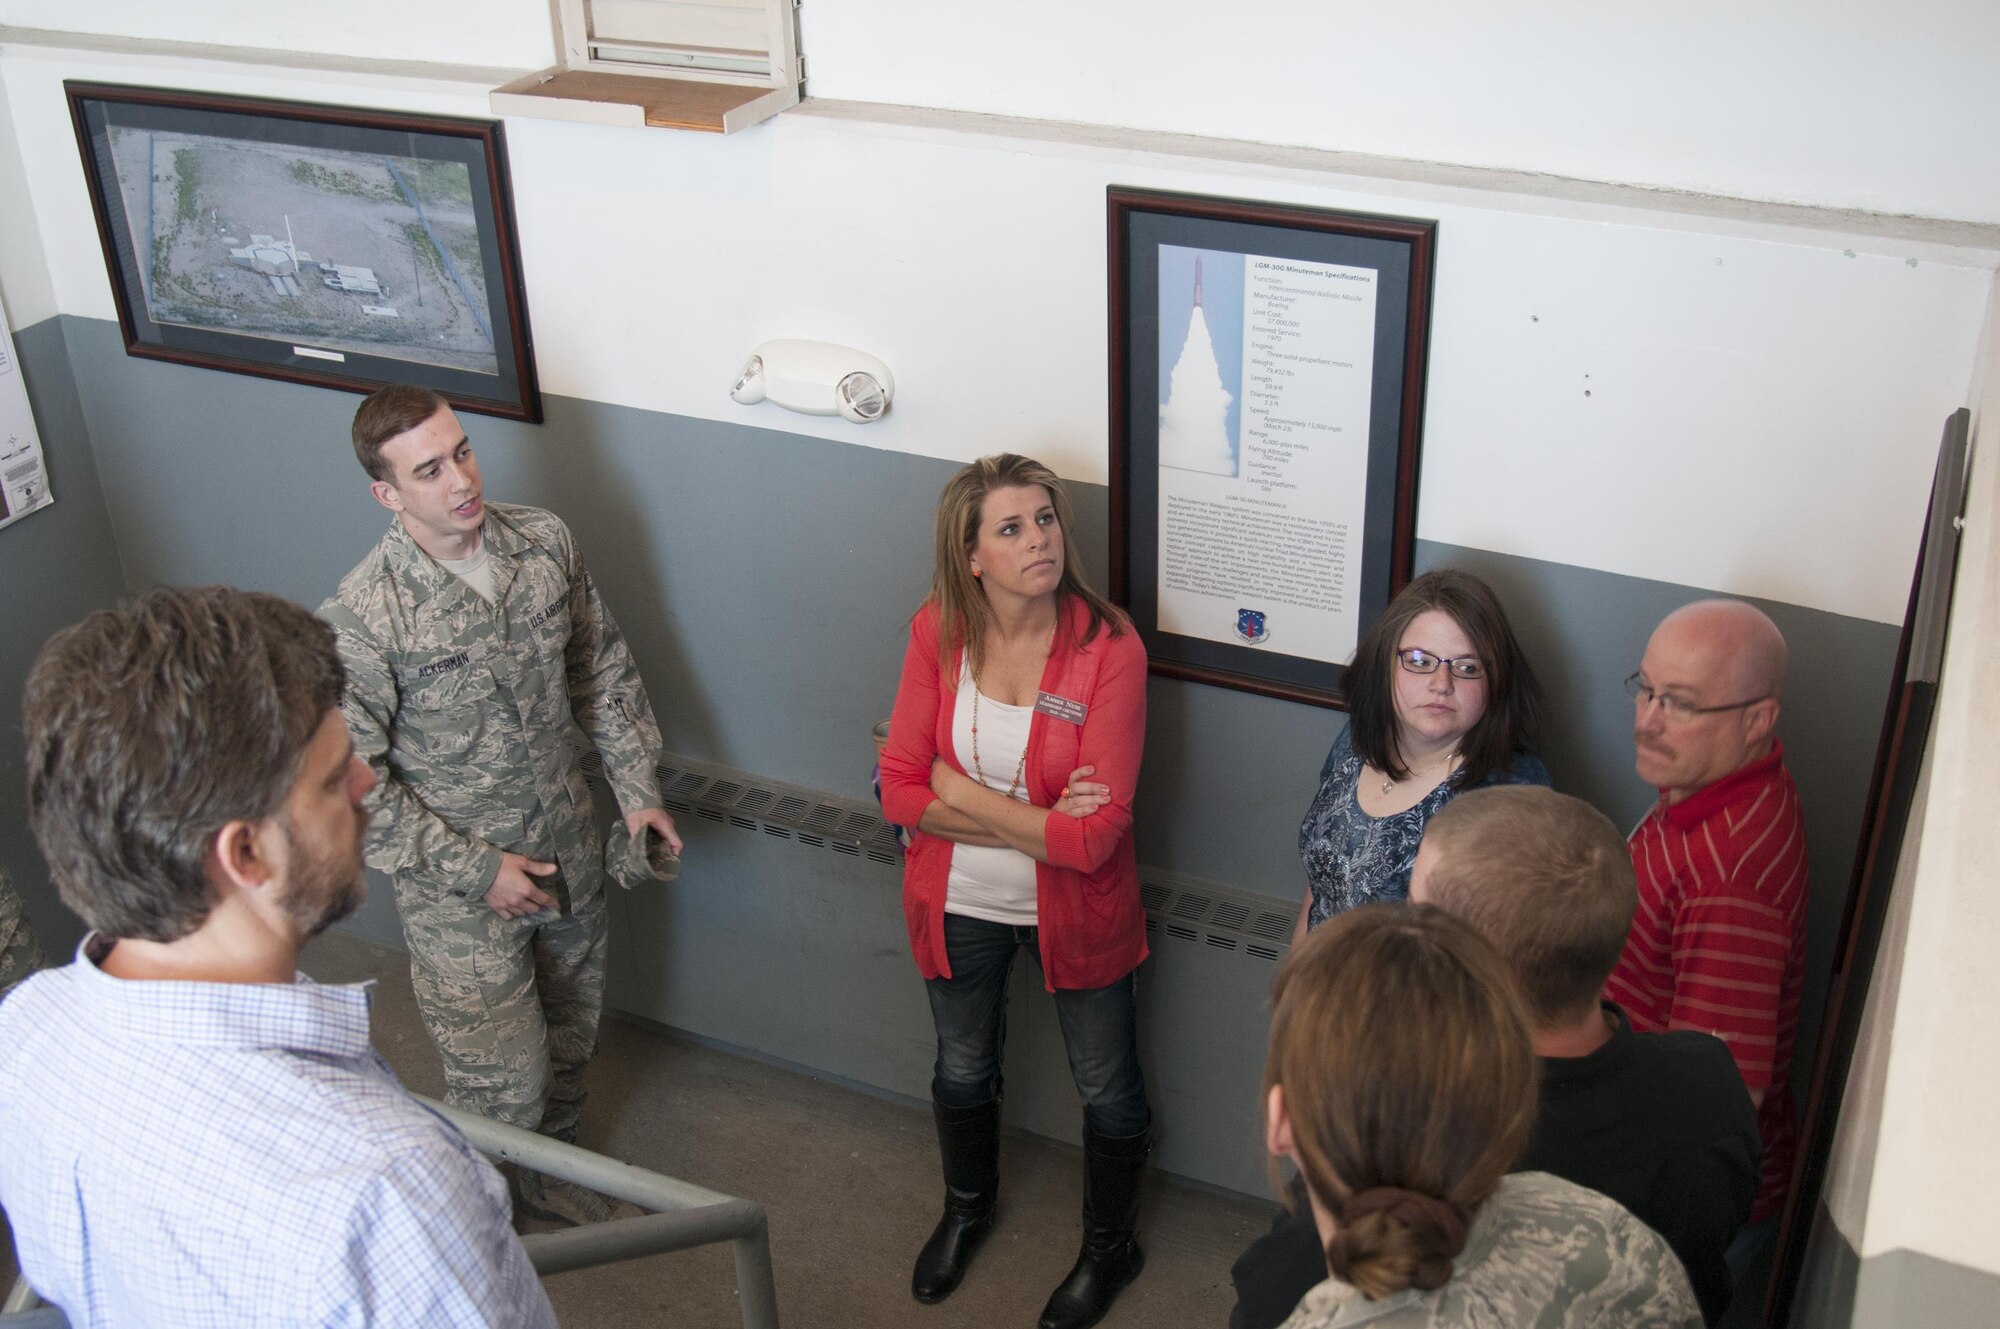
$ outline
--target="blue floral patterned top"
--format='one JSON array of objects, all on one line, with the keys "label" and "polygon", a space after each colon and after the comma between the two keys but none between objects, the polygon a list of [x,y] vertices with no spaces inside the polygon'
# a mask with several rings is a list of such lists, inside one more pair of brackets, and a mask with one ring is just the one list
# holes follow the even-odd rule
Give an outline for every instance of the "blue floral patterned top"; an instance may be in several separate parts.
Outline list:
[{"label": "blue floral patterned top", "polygon": [[[1412,808],[1386,817],[1374,818],[1359,808],[1356,792],[1364,762],[1353,750],[1349,730],[1345,725],[1333,744],[1320,775],[1319,786],[1302,823],[1298,842],[1313,898],[1308,918],[1309,930],[1335,914],[1364,904],[1407,900],[1412,867],[1426,824],[1460,790],[1457,776],[1446,780]],[[1481,786],[1512,784],[1551,785],[1544,763],[1530,754],[1517,754],[1511,765],[1489,774]]]}]

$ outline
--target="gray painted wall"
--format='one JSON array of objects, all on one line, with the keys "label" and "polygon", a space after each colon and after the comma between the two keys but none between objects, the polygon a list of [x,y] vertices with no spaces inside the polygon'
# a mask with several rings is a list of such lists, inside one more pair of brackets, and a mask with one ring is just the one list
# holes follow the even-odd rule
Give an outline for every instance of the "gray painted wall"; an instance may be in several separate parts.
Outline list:
[{"label": "gray painted wall", "polygon": [[1899,1249],[1871,1257],[1860,1264],[1852,1322],[1854,1329],[1903,1329],[1920,1324],[1925,1329],[1987,1329],[1995,1323],[2000,1299],[2000,1276],[1906,1249]]},{"label": "gray painted wall", "polygon": [[17,351],[45,453],[55,505],[0,530],[0,718],[0,859],[20,888],[42,945],[53,960],[67,957],[81,934],[80,925],[56,898],[26,827],[20,700],[26,673],[47,635],[114,601],[123,585],[111,524],[58,321],[50,320],[16,333]]},{"label": "gray painted wall", "polygon": [[[682,817],[690,839],[687,873],[672,887],[612,894],[612,1004],[683,1030],[914,1102],[927,1099],[935,1042],[924,990],[909,956],[896,868],[737,828]],[[1139,973],[1140,1051],[1158,1127],[1157,1164],[1165,1170],[1232,1190],[1262,1195],[1267,1187],[1257,1107],[1273,961],[1154,933],[1152,956]],[[1005,1118],[1010,1125],[1073,1143],[1080,1139],[1081,1117],[1054,1013],[1033,960],[1021,956],[1009,987]]]},{"label": "gray painted wall", "polygon": [[[866,797],[870,726],[889,711],[908,617],[927,583],[931,510],[952,464],[777,432],[555,398],[542,428],[467,416],[491,496],[548,505],[571,522],[644,667],[671,751],[854,797]],[[345,442],[354,396],[127,358],[112,323],[64,318],[61,326],[130,586],[230,581],[316,603],[386,527]],[[694,831],[689,874],[659,919],[639,913],[621,951],[619,999],[638,1014],[906,1094],[925,1037],[919,989],[894,923],[893,888],[782,868]],[[1341,715],[1201,685],[1155,679],[1138,833],[1141,862],[1295,901],[1303,884],[1295,850],[1297,823]],[[1454,562],[1486,576],[1500,592],[1557,705],[1545,753],[1559,784],[1630,825],[1651,799],[1630,771],[1629,704],[1621,688],[1656,620],[1701,590],[1426,542],[1417,551],[1420,569]],[[1782,727],[1807,808],[1815,894],[1813,972],[1826,970],[1897,637],[1894,628],[1791,606],[1765,604],[1793,643],[1795,676]],[[1256,998],[1182,988],[1205,981],[1192,966],[1173,977],[1174,1013],[1155,1007],[1152,1039],[1211,1050],[1207,1080],[1177,1083],[1159,1107],[1172,1140],[1162,1162],[1198,1176],[1241,1177],[1246,1153],[1218,1129],[1178,1131],[1173,1121],[1252,1121],[1238,1053],[1262,1044],[1264,1014]],[[1077,546],[1100,584],[1106,564],[1106,491],[1079,485]],[[715,990],[777,993],[813,1036],[794,1038],[768,1009],[705,997]],[[385,940],[397,937],[385,891],[353,926]],[[1041,1071],[1012,1077],[1016,1103],[1043,1092]],[[1051,1107],[1032,1124],[1058,1134],[1073,1111]],[[1800,1045],[1810,1049],[1817,994]]]},{"label": "gray painted wall", "polygon": [[1813,1225],[1809,1255],[1791,1322],[1801,1326],[1850,1326],[1854,1329],[1900,1329],[1920,1325],[1927,1329],[1984,1329],[2000,1320],[2000,1275],[1906,1249],[1883,1252],[1863,1260],[1834,1223],[1823,1205]]}]

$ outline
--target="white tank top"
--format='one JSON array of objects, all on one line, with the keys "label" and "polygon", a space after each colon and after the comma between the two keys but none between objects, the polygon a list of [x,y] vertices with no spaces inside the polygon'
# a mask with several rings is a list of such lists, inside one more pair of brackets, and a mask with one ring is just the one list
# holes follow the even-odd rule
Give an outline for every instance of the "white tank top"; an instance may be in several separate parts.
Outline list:
[{"label": "white tank top", "polygon": [[[1035,860],[1012,847],[986,847],[954,843],[947,889],[946,911],[1007,925],[1032,926],[1038,923]],[[971,743],[972,703],[976,685],[963,669],[956,694],[952,731],[954,752],[963,770],[996,792],[1007,793],[1024,758],[1034,708],[1009,705],[982,694],[979,699],[979,755],[975,766]],[[1029,802],[1025,770],[1013,796],[1023,803]]]}]

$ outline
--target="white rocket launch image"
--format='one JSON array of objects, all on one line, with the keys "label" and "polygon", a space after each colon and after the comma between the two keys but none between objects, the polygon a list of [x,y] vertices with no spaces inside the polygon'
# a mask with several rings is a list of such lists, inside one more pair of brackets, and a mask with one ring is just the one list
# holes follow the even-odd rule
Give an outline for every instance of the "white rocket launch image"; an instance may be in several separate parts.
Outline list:
[{"label": "white rocket launch image", "polygon": [[1159,465],[1228,476],[1238,474],[1237,451],[1228,429],[1228,414],[1234,396],[1224,385],[1202,299],[1202,259],[1195,257],[1193,305],[1186,341],[1170,375],[1167,400],[1159,409]]}]

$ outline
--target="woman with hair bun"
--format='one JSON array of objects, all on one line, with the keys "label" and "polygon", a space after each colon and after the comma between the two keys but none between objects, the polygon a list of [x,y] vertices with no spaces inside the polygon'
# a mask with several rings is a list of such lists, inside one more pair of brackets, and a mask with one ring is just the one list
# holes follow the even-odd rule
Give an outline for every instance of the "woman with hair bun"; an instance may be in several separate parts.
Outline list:
[{"label": "woman with hair bun", "polygon": [[1336,916],[1294,947],[1278,978],[1265,1080],[1268,1150],[1298,1163],[1331,1276],[1305,1295],[1283,1329],[1328,1329],[1365,1323],[1377,1329],[1510,1329],[1521,1325],[1699,1329],[1703,1318],[1681,1266],[1664,1240],[1608,1198],[1542,1172],[1507,1174],[1527,1140],[1536,1104],[1536,1064],[1522,1010],[1500,959],[1468,925],[1431,905],[1372,905]]}]

